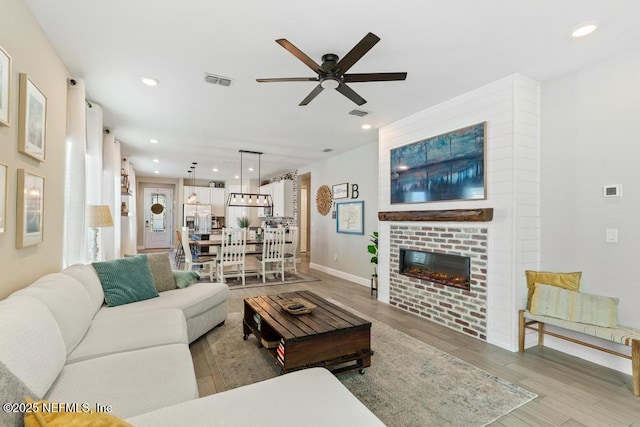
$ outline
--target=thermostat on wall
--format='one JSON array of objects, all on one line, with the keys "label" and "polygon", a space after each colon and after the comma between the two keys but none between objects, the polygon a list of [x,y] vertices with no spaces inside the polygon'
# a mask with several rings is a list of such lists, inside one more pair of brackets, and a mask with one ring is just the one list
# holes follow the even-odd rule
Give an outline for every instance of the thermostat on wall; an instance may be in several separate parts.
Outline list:
[{"label": "thermostat on wall", "polygon": [[603,188],[603,196],[606,197],[621,197],[622,195],[622,187],[619,183],[614,185],[605,185]]}]

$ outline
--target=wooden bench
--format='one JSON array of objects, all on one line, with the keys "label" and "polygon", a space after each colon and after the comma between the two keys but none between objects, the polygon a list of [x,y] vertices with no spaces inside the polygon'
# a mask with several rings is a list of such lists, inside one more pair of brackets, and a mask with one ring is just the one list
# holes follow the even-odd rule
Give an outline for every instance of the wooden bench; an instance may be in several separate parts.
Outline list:
[{"label": "wooden bench", "polygon": [[[525,349],[525,333],[526,329],[538,332],[538,346],[544,346],[544,335],[548,335],[624,358],[632,361],[633,392],[634,396],[640,396],[640,330],[628,327],[620,326],[612,328],[597,326],[533,314],[525,310],[519,310],[519,352],[523,353]],[[568,336],[562,335],[561,333],[549,331],[544,328],[547,324],[566,329],[631,347],[631,356]]]}]

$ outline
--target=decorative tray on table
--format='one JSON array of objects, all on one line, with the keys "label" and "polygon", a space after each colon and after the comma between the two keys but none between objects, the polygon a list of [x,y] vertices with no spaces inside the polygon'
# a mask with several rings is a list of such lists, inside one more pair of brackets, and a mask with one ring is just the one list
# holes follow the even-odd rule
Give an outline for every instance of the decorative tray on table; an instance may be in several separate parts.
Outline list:
[{"label": "decorative tray on table", "polygon": [[283,309],[289,313],[294,315],[311,313],[317,306],[310,302],[302,298],[293,297],[295,298],[283,299],[278,301],[278,303]]}]

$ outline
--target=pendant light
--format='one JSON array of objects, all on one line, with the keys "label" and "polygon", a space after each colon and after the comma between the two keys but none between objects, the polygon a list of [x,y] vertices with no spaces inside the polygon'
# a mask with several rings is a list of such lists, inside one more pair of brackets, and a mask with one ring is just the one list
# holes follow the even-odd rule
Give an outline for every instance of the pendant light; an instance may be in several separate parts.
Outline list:
[{"label": "pendant light", "polygon": [[[272,207],[273,205],[271,195],[267,194],[244,192],[235,192],[229,193],[226,206],[251,207]],[[260,185],[260,163],[262,152],[249,151],[245,150],[239,150],[241,155],[240,168],[241,169],[240,176],[240,188],[242,188],[243,153],[258,155],[258,185]]]},{"label": "pendant light", "polygon": [[195,193],[195,171],[197,163],[198,162],[192,162],[192,166],[190,168],[192,172],[192,188],[187,200],[190,204],[198,203],[196,191]]}]

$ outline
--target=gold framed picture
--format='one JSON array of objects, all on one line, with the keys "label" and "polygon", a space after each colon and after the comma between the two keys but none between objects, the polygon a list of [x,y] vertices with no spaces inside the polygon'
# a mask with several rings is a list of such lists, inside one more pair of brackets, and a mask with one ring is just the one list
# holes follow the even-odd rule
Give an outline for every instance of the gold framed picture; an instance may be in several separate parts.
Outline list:
[{"label": "gold framed picture", "polygon": [[44,161],[45,157],[47,102],[47,98],[25,73],[20,73],[19,128],[19,151],[40,161]]},{"label": "gold framed picture", "polygon": [[0,126],[10,126],[10,96],[11,58],[7,52],[0,45]]},{"label": "gold framed picture", "polygon": [[27,172],[23,169],[18,169],[17,182],[17,207],[16,218],[17,222],[16,233],[16,247],[21,248],[38,244],[43,241],[44,199],[44,178]]}]

